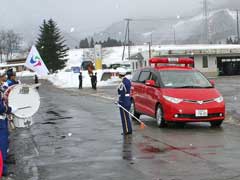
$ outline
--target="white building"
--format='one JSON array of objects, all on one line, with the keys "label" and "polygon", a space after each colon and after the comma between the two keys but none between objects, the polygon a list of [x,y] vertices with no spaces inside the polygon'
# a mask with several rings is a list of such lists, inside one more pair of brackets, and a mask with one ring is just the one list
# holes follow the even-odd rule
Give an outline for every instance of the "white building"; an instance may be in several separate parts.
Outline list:
[{"label": "white building", "polygon": [[[151,57],[189,57],[194,59],[194,67],[202,72],[206,75],[210,77],[221,75],[235,75],[240,74],[240,45],[216,44],[218,45],[166,45],[160,46],[153,51],[151,49]],[[132,66],[134,70],[143,67],[148,66],[149,51],[141,52],[141,56],[132,55],[130,59],[132,60]],[[144,57],[141,59],[137,57]]]}]

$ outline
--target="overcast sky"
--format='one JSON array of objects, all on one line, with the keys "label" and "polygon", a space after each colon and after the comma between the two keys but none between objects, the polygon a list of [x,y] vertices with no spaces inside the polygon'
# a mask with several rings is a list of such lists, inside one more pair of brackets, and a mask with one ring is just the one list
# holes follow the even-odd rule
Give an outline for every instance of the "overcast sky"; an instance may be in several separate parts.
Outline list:
[{"label": "overcast sky", "polygon": [[[0,29],[11,29],[22,32],[36,34],[36,31],[42,23],[43,19],[53,18],[57,23],[62,31],[69,33],[74,27],[74,33],[89,33],[98,32],[105,29],[108,26],[117,21],[122,20],[127,17],[134,18],[161,18],[170,16],[175,17],[179,15],[194,15],[202,12],[203,0],[1,0],[0,7]],[[210,1],[209,6],[215,7],[220,6],[225,2],[225,6],[227,6],[233,2],[238,3],[239,0],[207,0]]]},{"label": "overcast sky", "polygon": [[[37,24],[42,22],[43,19],[54,18],[60,25],[73,26],[80,26],[84,30],[93,30],[96,28],[100,28],[110,24],[113,22],[121,20],[126,17],[158,17],[183,14],[186,13],[200,11],[202,7],[202,0],[1,0],[0,9],[0,14],[1,24],[7,25],[9,27],[20,26],[24,26],[29,23]],[[217,0],[222,1],[224,0]]]}]

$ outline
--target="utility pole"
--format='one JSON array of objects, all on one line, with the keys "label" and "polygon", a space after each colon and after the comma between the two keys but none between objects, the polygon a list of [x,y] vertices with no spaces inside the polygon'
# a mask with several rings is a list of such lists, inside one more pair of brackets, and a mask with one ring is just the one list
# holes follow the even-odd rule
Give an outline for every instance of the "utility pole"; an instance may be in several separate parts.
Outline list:
[{"label": "utility pole", "polygon": [[205,26],[204,24],[204,31],[203,35],[204,33],[204,38],[207,44],[208,42],[209,44],[209,32],[208,34],[209,29],[208,18],[208,1],[207,0],[203,0],[203,12],[205,24],[204,22]]},{"label": "utility pole", "polygon": [[239,28],[239,10],[236,10],[237,14],[237,43],[239,44],[240,43],[240,39]]},{"label": "utility pole", "polygon": [[127,43],[128,49],[128,59],[130,59],[131,53],[130,52],[131,48],[130,45],[131,47],[130,38],[130,21],[132,21],[132,19],[126,18],[125,21],[127,22],[126,27],[125,36],[124,45],[122,59],[123,61],[125,53],[125,47]]},{"label": "utility pole", "polygon": [[151,45],[153,45],[153,36],[152,31],[150,37],[151,35],[150,40]]},{"label": "utility pole", "polygon": [[149,59],[151,59],[151,42],[148,43],[149,47]]},{"label": "utility pole", "polygon": [[173,27],[173,31],[174,43],[176,46],[176,30],[174,25]]}]

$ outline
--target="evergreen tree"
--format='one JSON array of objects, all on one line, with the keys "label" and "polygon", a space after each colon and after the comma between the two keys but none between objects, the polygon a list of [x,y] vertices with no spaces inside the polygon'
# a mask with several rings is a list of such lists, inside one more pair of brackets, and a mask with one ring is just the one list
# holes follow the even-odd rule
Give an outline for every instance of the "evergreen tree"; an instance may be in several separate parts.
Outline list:
[{"label": "evergreen tree", "polygon": [[85,38],[85,39],[80,41],[79,48],[89,48],[89,43],[87,38]]},{"label": "evergreen tree", "polygon": [[37,41],[36,46],[44,62],[48,68],[51,72],[56,72],[56,71],[64,68],[67,60],[67,58],[66,60],[68,48],[65,44],[64,45],[65,41],[59,29],[58,28],[56,23],[51,19],[46,22],[46,20],[44,20],[42,26],[40,26],[40,33]]},{"label": "evergreen tree", "polygon": [[115,40],[117,39],[113,39],[109,37],[108,38],[108,39],[104,41],[94,42],[93,38],[91,38],[90,44],[88,43],[87,38],[85,40],[81,40],[79,46],[81,48],[94,48],[94,45],[97,44],[101,44],[103,48],[104,47],[112,47],[121,46],[124,44],[120,41]]}]

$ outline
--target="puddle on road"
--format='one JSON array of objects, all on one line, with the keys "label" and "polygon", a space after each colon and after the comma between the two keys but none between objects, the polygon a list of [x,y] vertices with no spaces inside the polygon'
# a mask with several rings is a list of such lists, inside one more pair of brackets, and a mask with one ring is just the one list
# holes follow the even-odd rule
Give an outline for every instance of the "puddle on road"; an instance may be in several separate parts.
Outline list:
[{"label": "puddle on road", "polygon": [[53,121],[65,119],[72,119],[74,117],[59,117],[55,118],[49,118],[46,120]]},{"label": "puddle on road", "polygon": [[[138,143],[138,147],[142,153],[146,154],[147,155],[153,155],[153,159],[155,154],[164,153],[172,151],[179,151],[198,158],[203,159],[202,155],[214,155],[218,154],[216,152],[212,152],[200,153],[198,153],[203,151],[201,150],[208,150],[206,151],[212,150],[216,151],[214,150],[221,148],[221,149],[224,148],[224,145],[218,145],[194,146],[191,144],[188,145],[190,146],[183,146],[179,147],[177,146],[173,146],[169,144],[165,143],[155,139],[148,136],[144,136],[147,140],[146,142]],[[164,148],[159,147],[160,143],[162,145],[164,145]],[[157,142],[159,145],[156,145]],[[153,144],[155,145],[152,145]]]},{"label": "puddle on road", "polygon": [[49,114],[53,114],[55,116],[61,116],[59,113],[51,110],[50,110],[45,113]]},{"label": "puddle on road", "polygon": [[57,124],[54,122],[45,122],[40,124],[46,125],[50,124],[51,125]]},{"label": "puddle on road", "polygon": [[65,139],[66,137],[67,136],[63,135],[62,134],[61,139]]},{"label": "puddle on road", "polygon": [[165,152],[165,151],[160,149],[160,148],[149,145],[148,145],[141,149],[142,152],[147,153],[158,153]]},{"label": "puddle on road", "polygon": [[235,110],[233,110],[231,111],[226,113],[225,122],[228,122],[232,124],[240,124],[240,113]]}]

